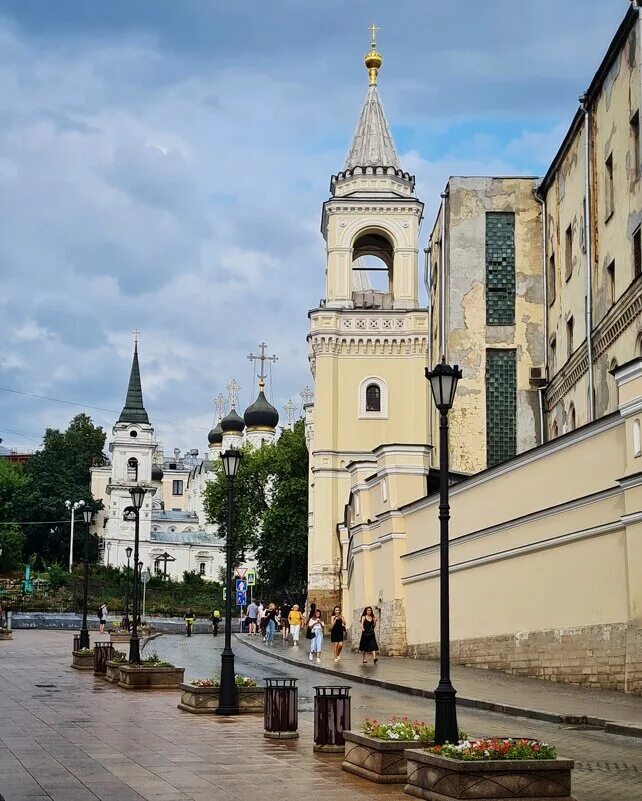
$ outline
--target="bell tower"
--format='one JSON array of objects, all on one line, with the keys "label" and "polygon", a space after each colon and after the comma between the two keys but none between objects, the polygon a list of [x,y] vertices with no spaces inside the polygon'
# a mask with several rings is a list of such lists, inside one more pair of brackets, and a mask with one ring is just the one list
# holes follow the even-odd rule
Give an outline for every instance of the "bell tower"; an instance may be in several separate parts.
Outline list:
[{"label": "bell tower", "polygon": [[378,92],[378,77],[383,61],[376,44],[376,26],[372,26],[371,48],[364,60],[370,83],[344,168],[330,179],[330,197],[323,205],[321,230],[326,243],[327,262],[325,296],[319,307],[310,311],[309,358],[315,382],[314,407],[307,410],[306,419],[313,433],[310,445],[310,475],[308,597],[324,609],[341,602],[341,572],[346,566],[347,543],[339,541],[350,484],[347,464],[370,457],[374,448],[382,444],[426,444],[428,440],[428,390],[424,375],[428,345],[428,311],[419,307],[418,242],[423,205],[414,195],[415,180],[401,165]]}]

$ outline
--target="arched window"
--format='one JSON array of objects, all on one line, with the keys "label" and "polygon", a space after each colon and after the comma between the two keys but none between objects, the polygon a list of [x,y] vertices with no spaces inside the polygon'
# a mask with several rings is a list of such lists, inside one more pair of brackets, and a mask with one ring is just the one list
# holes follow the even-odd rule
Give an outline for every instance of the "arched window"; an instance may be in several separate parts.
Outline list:
[{"label": "arched window", "polygon": [[199,569],[199,574],[202,576],[204,576],[206,571],[206,563],[204,562],[200,562]]},{"label": "arched window", "polygon": [[557,421],[554,421],[552,426],[551,429],[551,439],[555,439],[559,436],[559,432],[558,425]]},{"label": "arched window", "polygon": [[613,375],[613,371],[617,370],[618,364],[617,359],[612,359],[609,366],[609,377],[610,379],[608,389],[609,395],[609,399],[607,411],[615,411],[618,407],[618,394],[617,383]]},{"label": "arched window", "polygon": [[394,248],[386,235],[372,231],[361,233],[353,243],[352,286],[352,298],[356,308],[392,308],[392,272],[394,260]]},{"label": "arched window", "polygon": [[384,380],[378,377],[371,376],[364,379],[359,386],[358,409],[358,416],[361,419],[378,418],[388,418],[388,389]]},{"label": "arched window", "polygon": [[132,457],[128,460],[127,465],[127,481],[138,481],[138,460]]},{"label": "arched window", "polygon": [[381,389],[377,384],[371,383],[366,388],[366,412],[381,412]]}]

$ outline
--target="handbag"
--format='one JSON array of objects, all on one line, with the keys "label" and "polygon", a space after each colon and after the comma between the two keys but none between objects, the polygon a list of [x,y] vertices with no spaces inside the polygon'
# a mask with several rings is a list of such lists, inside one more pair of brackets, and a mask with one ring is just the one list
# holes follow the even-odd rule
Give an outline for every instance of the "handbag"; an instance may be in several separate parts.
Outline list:
[{"label": "handbag", "polygon": [[312,640],[314,636],[312,629],[309,625],[306,628],[306,639]]}]

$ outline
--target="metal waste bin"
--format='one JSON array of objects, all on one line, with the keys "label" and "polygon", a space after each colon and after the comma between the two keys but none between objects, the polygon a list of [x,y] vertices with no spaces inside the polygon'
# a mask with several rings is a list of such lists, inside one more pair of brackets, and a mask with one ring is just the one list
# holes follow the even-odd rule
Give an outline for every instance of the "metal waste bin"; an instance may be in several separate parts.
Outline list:
[{"label": "metal waste bin", "polygon": [[106,674],[106,662],[111,659],[113,652],[113,644],[108,640],[107,642],[99,642],[94,644],[94,674],[99,675]]},{"label": "metal waste bin", "polygon": [[80,634],[75,634],[73,637],[73,651],[75,652],[80,650],[81,649],[80,642]]},{"label": "metal waste bin", "polygon": [[316,686],[314,704],[314,739],[313,752],[344,752],[345,742],[343,735],[343,730],[350,729],[351,721],[351,709],[350,686]]},{"label": "metal waste bin", "polygon": [[291,739],[298,738],[298,696],[297,679],[289,678],[281,679],[265,678],[264,737],[271,739]]}]

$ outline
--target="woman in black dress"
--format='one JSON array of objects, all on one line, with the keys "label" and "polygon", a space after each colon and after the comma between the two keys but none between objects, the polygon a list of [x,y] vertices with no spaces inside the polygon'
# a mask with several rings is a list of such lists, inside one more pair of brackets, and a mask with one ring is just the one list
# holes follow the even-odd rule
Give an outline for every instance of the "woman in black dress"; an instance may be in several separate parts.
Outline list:
[{"label": "woman in black dress", "polygon": [[340,606],[335,606],[332,612],[331,619],[331,642],[333,643],[334,651],[334,662],[336,663],[340,661],[340,656],[345,638],[346,632],[346,626],[345,619],[342,614]]},{"label": "woman in black dress", "polygon": [[363,656],[363,664],[367,664],[367,654],[372,653],[374,657],[374,663],[376,664],[378,660],[378,645],[375,634],[375,629],[377,621],[374,615],[372,607],[368,606],[364,610],[361,617],[361,623],[362,633],[360,641],[359,650]]}]

